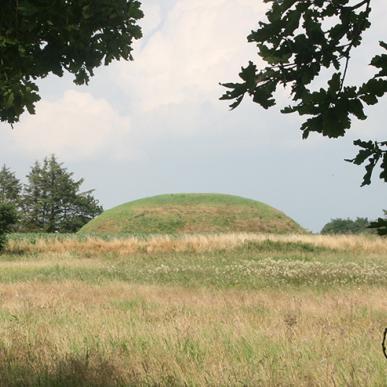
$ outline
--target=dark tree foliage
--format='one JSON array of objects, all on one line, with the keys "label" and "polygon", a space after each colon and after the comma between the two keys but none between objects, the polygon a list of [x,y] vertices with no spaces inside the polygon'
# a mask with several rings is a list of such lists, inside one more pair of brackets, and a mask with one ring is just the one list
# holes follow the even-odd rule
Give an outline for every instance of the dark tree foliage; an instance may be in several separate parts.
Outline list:
[{"label": "dark tree foliage", "polygon": [[367,218],[359,218],[359,216],[356,220],[348,219],[343,219],[339,218],[333,219],[325,225],[321,231],[321,234],[364,234],[373,232],[369,227],[370,223]]},{"label": "dark tree foliage", "polygon": [[20,182],[15,175],[15,173],[10,170],[5,164],[0,171],[0,202],[8,202],[13,203],[15,207],[19,207],[20,203],[22,186]]},{"label": "dark tree foliage", "polygon": [[[254,102],[266,109],[276,104],[274,93],[281,85],[290,91],[293,104],[282,109],[282,113],[295,113],[306,118],[301,127],[303,138],[307,138],[312,131],[333,138],[342,137],[351,126],[353,117],[364,121],[367,117],[363,109],[368,105],[375,105],[387,91],[387,43],[380,41],[380,54],[370,59],[370,64],[375,70],[374,76],[359,85],[347,85],[345,81],[350,60],[353,50],[361,45],[364,32],[370,27],[371,0],[263,0],[272,5],[266,15],[268,21],[260,21],[257,28],[248,37],[249,42],[256,44],[259,55],[267,65],[260,68],[252,61],[240,71],[241,82],[222,84],[228,89],[221,99],[232,101],[231,108],[236,108],[242,101],[245,95],[250,96]],[[379,177],[387,183],[387,141],[364,141],[358,140],[353,143],[361,148],[355,158],[346,160],[358,165],[367,164],[362,186],[370,184],[374,168],[379,164],[381,168]],[[318,89],[314,86],[323,80],[326,72],[331,73],[330,79],[325,86]]]},{"label": "dark tree foliage", "polygon": [[384,209],[384,214],[385,218],[378,218],[376,221],[372,222],[371,223],[369,227],[373,229],[376,229],[378,234],[381,236],[386,236],[387,234],[387,211],[385,210]]},{"label": "dark tree foliage", "polygon": [[71,232],[77,232],[80,228],[102,212],[102,208],[92,194],[93,190],[84,192],[78,193],[69,207],[67,212],[67,216],[63,218],[61,228],[62,231]]},{"label": "dark tree foliage", "polygon": [[11,203],[7,202],[0,202],[0,252],[4,248],[6,241],[6,237],[7,233],[11,231],[11,227],[16,223],[17,219],[17,215],[15,207]]},{"label": "dark tree foliage", "polygon": [[76,84],[87,84],[95,68],[111,63],[115,59],[132,60],[132,42],[142,36],[141,29],[136,22],[143,17],[139,1],[133,0],[2,0],[0,8],[0,120],[12,124],[18,121],[21,114],[27,109],[32,115],[35,110],[35,104],[40,98],[36,81],[52,73],[61,77],[66,71],[74,75]]},{"label": "dark tree foliage", "polygon": [[23,209],[23,229],[31,231],[58,232],[75,232],[87,222],[103,211],[97,200],[92,197],[92,191],[82,192],[79,191],[84,179],[76,180],[73,179],[73,173],[69,172],[56,159],[54,155],[49,158],[45,158],[42,163],[36,162],[27,176],[28,183],[26,185],[24,190]]}]

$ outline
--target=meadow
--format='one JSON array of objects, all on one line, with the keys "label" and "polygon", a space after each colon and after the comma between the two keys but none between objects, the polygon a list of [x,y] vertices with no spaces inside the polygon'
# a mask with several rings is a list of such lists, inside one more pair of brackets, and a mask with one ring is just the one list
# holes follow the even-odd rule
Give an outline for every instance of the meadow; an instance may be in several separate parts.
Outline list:
[{"label": "meadow", "polygon": [[0,386],[7,386],[171,386],[222,385],[287,386],[385,386],[387,382],[387,361],[382,352],[381,342],[383,331],[387,324],[387,240],[374,236],[349,236],[279,235],[242,233],[230,234],[132,236],[128,235],[99,237],[76,235],[12,235],[6,250],[0,257]]}]

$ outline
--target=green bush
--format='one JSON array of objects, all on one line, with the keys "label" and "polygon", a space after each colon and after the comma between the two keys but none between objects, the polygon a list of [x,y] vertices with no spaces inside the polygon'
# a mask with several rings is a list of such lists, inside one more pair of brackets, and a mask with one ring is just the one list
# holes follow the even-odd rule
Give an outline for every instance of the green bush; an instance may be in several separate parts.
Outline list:
[{"label": "green bush", "polygon": [[373,233],[373,231],[369,229],[370,223],[367,218],[359,218],[359,217],[354,220],[348,218],[344,219],[339,218],[333,219],[325,225],[321,231],[321,234],[360,234]]},{"label": "green bush", "polygon": [[376,230],[377,234],[381,236],[387,236],[387,212],[385,209],[384,211],[384,218],[379,218],[371,223],[370,226],[370,228]]},{"label": "green bush", "polygon": [[15,207],[10,203],[0,203],[0,252],[4,247],[6,242],[6,238],[7,234],[11,229],[12,225],[16,224],[17,218],[17,213]]}]

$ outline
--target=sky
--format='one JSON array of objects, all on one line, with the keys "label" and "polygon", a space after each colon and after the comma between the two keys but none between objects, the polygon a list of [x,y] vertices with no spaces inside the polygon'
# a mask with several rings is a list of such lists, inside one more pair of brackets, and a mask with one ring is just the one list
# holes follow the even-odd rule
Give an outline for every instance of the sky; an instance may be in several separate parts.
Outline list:
[{"label": "sky", "polygon": [[[353,129],[344,138],[332,140],[314,134],[307,140],[302,140],[299,128],[302,121],[296,116],[280,114],[280,107],[286,105],[288,96],[285,91],[280,91],[278,97],[282,104],[267,111],[246,99],[238,109],[230,111],[226,102],[218,100],[225,90],[218,83],[237,81],[240,68],[251,60],[261,64],[254,45],[247,43],[246,37],[264,16],[267,5],[261,0],[147,0],[143,7],[145,17],[142,22],[144,37],[135,44],[134,62],[116,62],[107,67],[98,69],[88,86],[76,86],[69,75],[60,78],[51,76],[39,82],[42,99],[37,106],[36,115],[23,115],[21,121],[11,129],[9,125],[0,124],[0,158],[22,181],[34,162],[54,153],[77,178],[85,178],[84,189],[95,188],[95,195],[106,209],[139,198],[165,193],[190,192],[228,193],[259,200],[283,211],[308,230],[318,232],[331,218],[366,217],[372,219],[382,215],[382,208],[387,209],[387,186],[375,177],[372,186],[360,188],[364,169],[343,161],[357,154],[352,142],[356,139],[385,139],[385,114],[386,98],[367,111],[370,119],[362,122],[354,121]],[[364,45],[353,56],[348,75],[348,82],[360,83],[373,73],[368,65],[373,54],[379,51],[377,42],[386,38],[384,22],[386,7],[376,0],[372,15],[373,27],[366,35]]]}]

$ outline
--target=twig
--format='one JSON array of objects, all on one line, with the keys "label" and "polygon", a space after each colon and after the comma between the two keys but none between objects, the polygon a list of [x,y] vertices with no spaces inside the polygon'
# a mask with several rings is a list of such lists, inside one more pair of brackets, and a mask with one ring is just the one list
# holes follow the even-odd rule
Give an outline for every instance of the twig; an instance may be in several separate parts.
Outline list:
[{"label": "twig", "polygon": [[370,2],[369,0],[364,0],[359,3],[349,8],[352,10],[354,10],[361,7],[366,4]]},{"label": "twig", "polygon": [[[354,37],[351,42],[350,42],[344,55],[346,59],[345,67],[343,75],[341,81],[340,91],[343,89],[348,69],[350,58],[350,53],[353,47],[355,37]],[[366,5],[366,8],[365,13],[368,13],[370,9],[370,4],[371,0],[365,0],[354,6],[350,8],[352,11],[363,6],[364,5]],[[359,36],[361,33],[361,26],[359,29]]]}]

